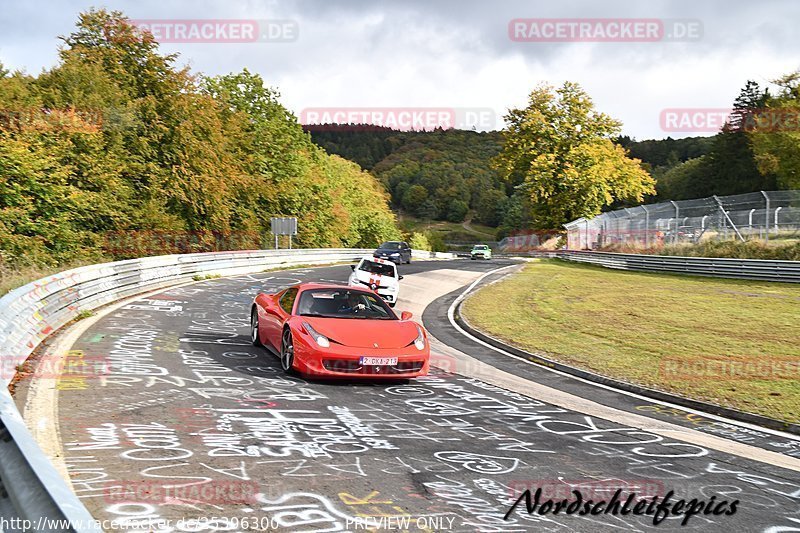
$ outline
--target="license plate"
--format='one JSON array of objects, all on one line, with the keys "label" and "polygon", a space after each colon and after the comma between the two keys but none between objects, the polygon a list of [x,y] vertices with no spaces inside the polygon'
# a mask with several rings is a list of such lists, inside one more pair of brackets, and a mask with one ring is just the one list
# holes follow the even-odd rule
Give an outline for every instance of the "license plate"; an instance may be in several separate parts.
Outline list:
[{"label": "license plate", "polygon": [[398,361],[398,357],[360,357],[359,363],[363,366],[391,366],[396,365]]}]

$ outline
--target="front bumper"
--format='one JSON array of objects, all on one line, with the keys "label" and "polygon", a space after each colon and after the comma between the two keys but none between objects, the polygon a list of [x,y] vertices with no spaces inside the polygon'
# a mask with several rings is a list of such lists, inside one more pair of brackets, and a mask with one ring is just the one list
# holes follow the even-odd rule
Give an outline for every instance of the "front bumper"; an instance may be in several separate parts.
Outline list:
[{"label": "front bumper", "polygon": [[[418,350],[413,345],[402,349],[360,348],[347,347],[332,343],[329,348],[322,349],[313,342],[295,334],[295,369],[303,375],[322,377],[391,379],[404,379],[428,375],[429,368],[430,348],[426,341],[425,350]],[[396,365],[372,366],[360,366],[360,357],[397,357],[398,361]]]}]

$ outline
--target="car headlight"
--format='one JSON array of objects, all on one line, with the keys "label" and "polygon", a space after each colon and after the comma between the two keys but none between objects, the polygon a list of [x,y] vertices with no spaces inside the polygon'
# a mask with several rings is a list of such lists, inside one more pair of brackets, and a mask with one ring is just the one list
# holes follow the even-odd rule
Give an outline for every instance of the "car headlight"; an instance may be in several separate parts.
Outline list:
[{"label": "car headlight", "polygon": [[302,322],[303,326],[308,333],[312,336],[317,344],[321,347],[326,348],[330,346],[330,342],[328,338],[321,334],[316,331],[311,325],[306,322]]},{"label": "car headlight", "polygon": [[417,325],[418,335],[416,339],[415,338],[414,344],[417,349],[421,351],[425,348],[425,340],[423,332],[419,325],[418,327]]},{"label": "car headlight", "polygon": [[398,252],[394,252],[396,253],[392,253],[389,255],[394,256],[398,256],[401,254]]}]

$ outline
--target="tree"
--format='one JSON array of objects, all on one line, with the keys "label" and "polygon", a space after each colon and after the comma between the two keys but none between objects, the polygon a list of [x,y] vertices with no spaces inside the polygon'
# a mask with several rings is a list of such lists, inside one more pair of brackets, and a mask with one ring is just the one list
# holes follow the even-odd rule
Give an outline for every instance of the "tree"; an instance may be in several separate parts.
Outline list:
[{"label": "tree", "polygon": [[[299,219],[298,245],[311,247],[342,246],[369,247],[401,237],[385,191],[377,179],[353,163],[328,154],[313,144],[292,113],[279,103],[277,90],[265,87],[262,78],[247,71],[209,79],[175,66],[175,55],[160,53],[153,36],[136,28],[122,13],[93,9],[81,15],[76,30],[64,39],[57,66],[34,77],[17,72],[0,76],[0,108],[15,111],[0,114],[0,267],[30,264],[56,265],[70,262],[188,251],[173,244],[179,239],[198,251],[258,246],[258,237],[269,233],[269,215],[296,215]],[[108,248],[108,237],[127,235],[125,243]],[[178,238],[164,243],[167,235]]]},{"label": "tree", "polygon": [[699,197],[695,191],[698,181],[703,176],[704,170],[708,164],[705,160],[706,156],[697,158],[690,159],[675,166],[666,171],[658,180],[658,186],[659,199],[662,201],[691,199]]},{"label": "tree", "polygon": [[439,209],[436,203],[433,198],[428,198],[419,208],[416,213],[420,217],[424,219],[431,220],[439,218]]},{"label": "tree", "polygon": [[781,94],[767,100],[762,116],[757,118],[749,134],[756,164],[762,175],[767,176],[774,175],[780,189],[800,189],[800,131],[797,126],[800,120],[800,70],[782,77],[774,82],[781,88]]},{"label": "tree", "polygon": [[468,204],[464,200],[455,199],[450,202],[448,207],[447,214],[447,220],[451,222],[463,222],[468,212],[469,208]]},{"label": "tree", "polygon": [[629,200],[642,201],[644,195],[655,193],[654,181],[646,171],[641,168],[639,160],[629,158],[622,147],[612,142],[611,137],[619,134],[622,124],[606,115],[596,111],[590,98],[577,84],[568,82],[556,90],[549,86],[541,85],[530,94],[528,106],[523,109],[512,109],[505,117],[508,126],[504,132],[505,145],[502,151],[494,160],[494,165],[505,180],[522,191],[530,199],[532,224],[538,228],[559,228],[565,223],[578,217],[592,217],[616,200]]},{"label": "tree", "polygon": [[716,195],[731,195],[773,189],[776,185],[775,175],[771,172],[761,171],[758,167],[753,149],[753,141],[748,132],[754,119],[763,113],[764,107],[770,98],[769,92],[761,89],[756,82],[748,81],[734,102],[731,118],[714,138],[708,155],[703,158],[701,164],[695,167],[696,172],[693,178],[686,178],[685,198],[695,198]]},{"label": "tree", "polygon": [[424,186],[418,185],[411,185],[406,191],[402,199],[402,205],[405,210],[414,213],[418,213],[421,207],[428,198],[428,193]]},{"label": "tree", "polygon": [[424,233],[413,232],[408,241],[410,247],[415,250],[424,250],[431,251],[431,245]]},{"label": "tree", "polygon": [[503,208],[504,204],[507,199],[505,192],[497,189],[492,189],[481,192],[478,196],[475,217],[476,221],[482,224],[492,227],[497,227],[501,222],[503,218]]}]

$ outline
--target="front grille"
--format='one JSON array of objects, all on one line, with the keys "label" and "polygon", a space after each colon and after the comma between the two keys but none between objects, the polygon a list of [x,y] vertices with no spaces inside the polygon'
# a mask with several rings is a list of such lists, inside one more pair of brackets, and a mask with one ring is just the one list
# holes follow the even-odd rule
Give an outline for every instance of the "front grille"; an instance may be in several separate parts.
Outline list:
[{"label": "front grille", "polygon": [[326,370],[335,372],[350,373],[366,375],[382,375],[412,373],[421,370],[424,365],[424,361],[402,361],[393,366],[361,366],[358,360],[330,359],[323,359],[323,366]]},{"label": "front grille", "polygon": [[[362,281],[363,280],[355,280],[359,283],[364,285],[368,287],[370,287],[370,283]],[[383,285],[377,285],[377,287],[378,289],[389,288],[389,286]]]}]

